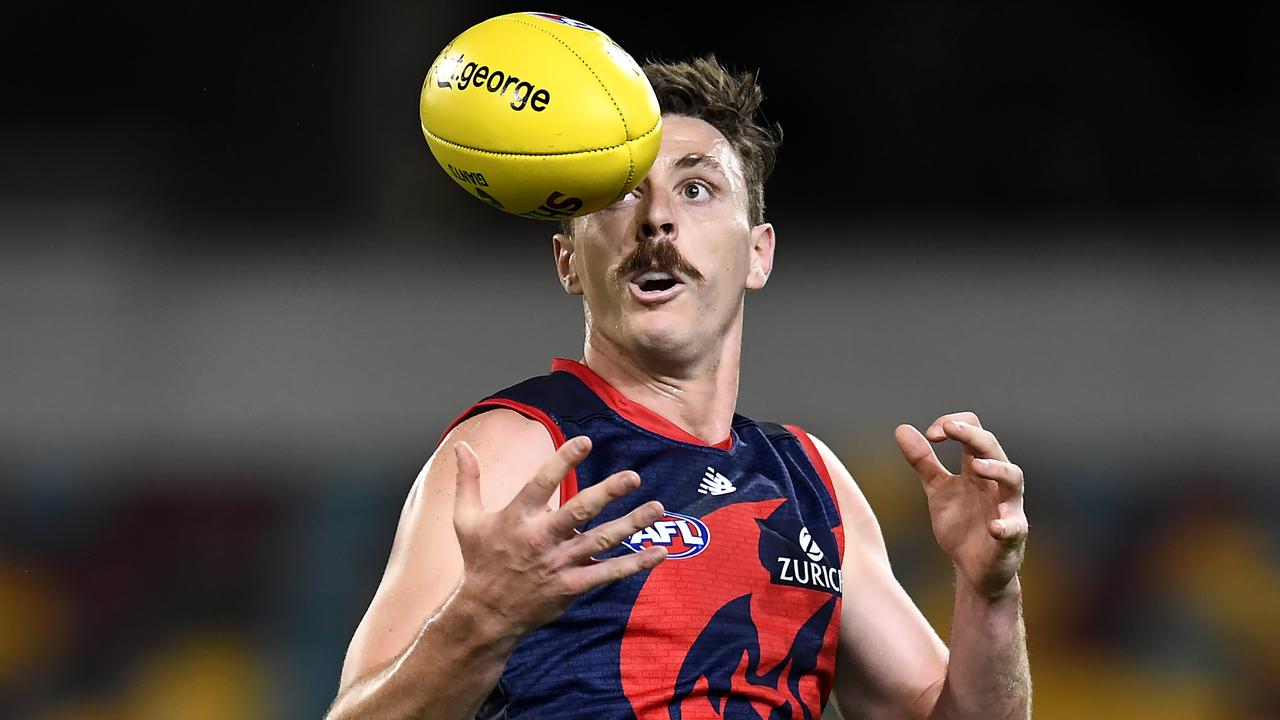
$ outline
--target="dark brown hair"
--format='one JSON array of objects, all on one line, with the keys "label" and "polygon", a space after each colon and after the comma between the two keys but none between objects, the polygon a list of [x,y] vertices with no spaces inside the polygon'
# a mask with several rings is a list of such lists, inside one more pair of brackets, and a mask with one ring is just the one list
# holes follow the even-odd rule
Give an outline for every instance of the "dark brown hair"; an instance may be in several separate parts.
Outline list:
[{"label": "dark brown hair", "polygon": [[[760,106],[764,96],[755,73],[735,73],[726,69],[712,54],[686,61],[648,61],[642,67],[655,92],[662,113],[692,117],[703,120],[718,130],[741,157],[748,193],[747,206],[750,223],[754,226],[764,222],[764,185],[774,167],[782,136],[781,128],[758,118]],[[570,220],[561,223],[564,233],[570,233]]]}]

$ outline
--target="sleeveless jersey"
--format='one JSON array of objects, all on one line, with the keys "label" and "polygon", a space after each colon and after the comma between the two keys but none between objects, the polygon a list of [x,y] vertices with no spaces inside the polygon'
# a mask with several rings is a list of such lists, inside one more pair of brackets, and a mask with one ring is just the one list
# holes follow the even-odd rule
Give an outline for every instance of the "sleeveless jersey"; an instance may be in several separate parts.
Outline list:
[{"label": "sleeveless jersey", "polygon": [[585,530],[621,516],[649,500],[661,500],[667,515],[601,557],[637,552],[655,544],[667,547],[667,559],[652,569],[583,594],[556,620],[526,636],[513,650],[499,682],[477,716],[483,720],[633,719],[708,720],[818,720],[832,687],[841,600],[843,532],[830,478],[809,437],[799,428],[757,422],[735,414],[729,438],[710,446],[658,415],[626,398],[583,364],[557,358],[549,375],[533,378],[484,399],[453,422],[495,408],[510,408],[545,425],[558,448],[567,438],[585,434],[593,440],[593,451],[561,484],[561,503],[618,471],[632,469],[641,476],[640,488],[609,505]]}]

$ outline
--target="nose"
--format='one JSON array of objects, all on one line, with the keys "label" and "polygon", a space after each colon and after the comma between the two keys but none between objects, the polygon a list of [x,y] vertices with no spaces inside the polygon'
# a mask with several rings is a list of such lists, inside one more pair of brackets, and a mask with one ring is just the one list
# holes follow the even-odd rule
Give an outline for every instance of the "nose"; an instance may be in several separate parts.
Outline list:
[{"label": "nose", "polygon": [[678,235],[678,227],[670,197],[665,193],[653,191],[644,194],[637,229],[637,241],[644,242],[675,241]]}]

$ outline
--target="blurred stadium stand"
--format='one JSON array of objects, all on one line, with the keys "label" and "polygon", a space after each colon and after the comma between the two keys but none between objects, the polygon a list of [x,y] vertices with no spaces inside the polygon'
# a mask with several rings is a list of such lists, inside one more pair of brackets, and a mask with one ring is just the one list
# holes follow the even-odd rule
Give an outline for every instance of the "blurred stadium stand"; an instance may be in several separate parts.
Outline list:
[{"label": "blurred stadium stand", "polygon": [[[433,163],[416,127],[416,98],[424,69],[452,35],[484,17],[519,8],[492,3],[445,7],[380,0],[367,3],[23,8],[14,25],[27,30],[0,118],[0,718],[30,720],[319,717],[332,697],[347,642],[379,579],[405,491],[452,415],[483,395],[581,351],[581,313],[554,283],[545,226],[503,217],[466,198]],[[1280,717],[1280,492],[1273,481],[1280,396],[1280,107],[1274,96],[1276,7],[1220,5],[1193,15],[1130,13],[1060,2],[982,7],[910,2],[811,12],[780,8],[769,16],[699,5],[673,23],[581,2],[546,8],[602,26],[637,56],[714,51],[734,65],[760,68],[769,114],[788,134],[768,199],[780,238],[778,270],[766,291],[749,298],[741,412],[805,425],[842,454],[880,516],[897,573],[945,638],[949,621],[952,573],[932,541],[921,491],[891,444],[890,428],[960,408],[975,408],[1027,472],[1032,536],[1024,579],[1038,719],[1272,719]]]}]

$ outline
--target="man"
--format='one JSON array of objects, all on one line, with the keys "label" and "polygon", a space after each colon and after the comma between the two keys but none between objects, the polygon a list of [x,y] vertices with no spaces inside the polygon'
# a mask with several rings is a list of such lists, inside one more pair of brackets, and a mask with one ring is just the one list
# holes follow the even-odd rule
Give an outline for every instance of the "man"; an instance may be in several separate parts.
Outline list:
[{"label": "man", "polygon": [[[554,238],[556,269],[566,292],[583,297],[586,325],[584,361],[556,361],[550,375],[526,381],[484,400],[454,423],[408,495],[385,576],[350,646],[331,718],[817,718],[831,693],[847,718],[1027,718],[1030,686],[1017,575],[1026,535],[1021,473],[972,413],[945,414],[921,433],[905,424],[894,433],[904,455],[922,478],[936,538],[958,570],[950,652],[893,577],[877,521],[847,470],[825,445],[803,431],[735,416],[745,292],[763,288],[772,269],[776,233],[763,219],[763,184],[772,167],[777,141],[754,120],[762,95],[751,76],[731,76],[711,58],[645,67],[665,113],[661,151],[643,183],[612,206],[568,224]],[[929,445],[949,438],[965,448],[959,475],[946,471]]]}]

